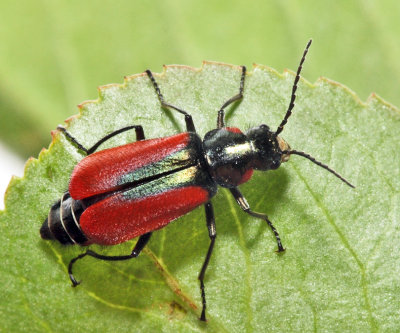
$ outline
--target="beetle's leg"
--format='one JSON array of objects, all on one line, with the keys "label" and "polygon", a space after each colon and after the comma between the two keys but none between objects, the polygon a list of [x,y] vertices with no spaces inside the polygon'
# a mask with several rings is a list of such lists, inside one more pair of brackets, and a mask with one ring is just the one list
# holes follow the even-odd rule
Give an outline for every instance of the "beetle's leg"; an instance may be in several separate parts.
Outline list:
[{"label": "beetle's leg", "polygon": [[277,242],[278,247],[278,251],[276,252],[281,252],[285,251],[284,247],[282,245],[281,240],[279,234],[275,228],[272,223],[268,218],[268,216],[262,213],[253,212],[250,208],[249,204],[245,198],[241,193],[237,187],[235,188],[231,188],[230,190],[232,194],[243,211],[254,217],[262,219],[267,222],[274,234]]},{"label": "beetle's leg", "polygon": [[235,95],[226,101],[222,106],[218,112],[217,123],[217,128],[219,129],[224,127],[225,125],[224,121],[225,111],[224,109],[231,104],[238,100],[242,99],[243,97],[244,86],[246,71],[246,67],[242,65],[242,71],[239,89],[239,93]]},{"label": "beetle's leg", "polygon": [[150,70],[146,70],[146,72],[153,85],[158,97],[162,107],[169,108],[171,108],[177,111],[185,116],[185,120],[186,126],[188,132],[196,132],[192,116],[185,111],[181,109],[180,108],[166,102],[165,101],[160,89],[151,71]]},{"label": "beetle's leg", "polygon": [[206,218],[208,231],[210,240],[210,244],[205,259],[198,277],[200,281],[200,286],[202,301],[202,310],[200,320],[206,321],[206,317],[205,313],[206,309],[206,301],[205,294],[204,279],[205,273],[209,263],[213,250],[216,237],[216,228],[214,215],[213,208],[211,202],[207,202],[204,206],[205,208]]},{"label": "beetle's leg", "polygon": [[106,141],[112,137],[121,133],[127,131],[131,129],[135,129],[136,135],[136,139],[137,141],[144,140],[144,137],[145,138],[143,129],[141,125],[133,125],[122,128],[115,131],[107,135],[101,139],[90,148],[88,149],[84,147],[62,126],[60,124],[57,128],[58,130],[62,131],[65,135],[72,143],[76,144],[78,148],[88,155],[89,155],[96,151],[99,146]]},{"label": "beetle's leg", "polygon": [[135,246],[130,255],[114,256],[107,256],[99,254],[89,249],[85,252],[72,259],[69,264],[68,269],[69,276],[72,283],[73,287],[75,287],[81,283],[76,280],[72,272],[73,264],[78,260],[83,258],[88,255],[100,260],[113,261],[127,260],[132,258],[136,258],[147,244],[150,238],[152,233],[150,232],[139,237],[139,238]]}]

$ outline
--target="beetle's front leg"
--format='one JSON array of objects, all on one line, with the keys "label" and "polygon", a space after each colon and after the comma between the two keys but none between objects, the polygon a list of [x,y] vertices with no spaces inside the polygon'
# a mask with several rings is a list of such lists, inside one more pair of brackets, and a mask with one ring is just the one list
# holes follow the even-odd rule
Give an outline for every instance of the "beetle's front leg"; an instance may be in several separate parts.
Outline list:
[{"label": "beetle's front leg", "polygon": [[225,118],[225,108],[236,101],[237,101],[243,98],[244,85],[246,73],[246,67],[242,65],[242,72],[240,81],[239,90],[238,94],[235,95],[229,99],[223,104],[218,112],[217,123],[217,128],[221,128],[225,127],[224,116]]},{"label": "beetle's front leg", "polygon": [[251,210],[249,205],[247,201],[243,195],[241,193],[237,187],[235,188],[231,188],[230,190],[232,194],[243,211],[254,217],[262,219],[267,222],[274,234],[277,242],[278,247],[278,251],[276,252],[281,252],[285,251],[284,247],[282,245],[281,240],[279,234],[266,214],[254,212]]},{"label": "beetle's front leg", "polygon": [[146,73],[151,81],[155,90],[162,107],[169,108],[170,108],[184,115],[185,117],[186,128],[188,132],[196,132],[193,120],[191,115],[182,109],[169,103],[165,102],[163,94],[162,94],[158,84],[149,68],[146,72]]}]

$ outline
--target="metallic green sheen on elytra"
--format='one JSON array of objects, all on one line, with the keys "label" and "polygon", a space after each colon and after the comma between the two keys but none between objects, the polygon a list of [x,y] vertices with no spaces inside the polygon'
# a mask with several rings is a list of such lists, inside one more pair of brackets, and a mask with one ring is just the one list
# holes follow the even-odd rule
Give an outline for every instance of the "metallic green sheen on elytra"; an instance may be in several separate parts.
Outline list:
[{"label": "metallic green sheen on elytra", "polygon": [[149,164],[130,172],[123,175],[118,181],[118,185],[123,185],[140,181],[151,178],[156,177],[162,174],[174,172],[183,168],[187,168],[194,165],[199,162],[195,158],[196,149],[192,146],[193,147],[187,147],[170,155],[159,161]]},{"label": "metallic green sheen on elytra", "polygon": [[[175,152],[169,154],[157,161],[157,160],[142,167],[133,170],[122,175],[122,177],[117,181],[118,185],[124,185],[139,182],[137,181],[144,182],[149,179],[162,177],[163,175],[175,172],[181,169],[190,167],[199,164],[204,164],[204,160],[202,152],[202,142],[199,136],[194,133],[188,133],[188,143],[181,149]],[[155,159],[158,153],[155,152]]]},{"label": "metallic green sheen on elytra", "polygon": [[118,182],[118,185],[123,186],[122,193],[124,199],[131,200],[149,197],[174,189],[191,186],[201,187],[208,190],[210,198],[215,195],[217,188],[205,166],[206,164],[201,139],[196,133],[188,133],[188,142],[183,148],[175,152],[168,154],[158,161],[146,165],[123,175]]},{"label": "metallic green sheen on elytra", "polygon": [[185,187],[194,186],[203,188],[208,190],[210,197],[214,196],[217,190],[217,185],[212,180],[208,172],[198,166],[191,166],[191,167],[182,169],[145,183],[138,185],[123,192],[123,198],[127,200],[142,199],[175,189]]}]

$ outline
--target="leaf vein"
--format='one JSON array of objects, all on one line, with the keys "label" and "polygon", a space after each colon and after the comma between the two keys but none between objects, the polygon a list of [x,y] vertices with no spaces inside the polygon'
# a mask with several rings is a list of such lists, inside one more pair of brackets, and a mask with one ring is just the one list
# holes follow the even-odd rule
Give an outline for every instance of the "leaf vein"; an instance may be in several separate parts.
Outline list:
[{"label": "leaf vein", "polygon": [[329,211],[316,194],[311,188],[307,181],[303,176],[296,166],[292,164],[293,169],[297,174],[300,179],[304,184],[306,188],[321,211],[338,236],[340,240],[344,246],[348,251],[353,258],[360,271],[362,292],[365,304],[365,307],[368,314],[368,318],[372,331],[378,331],[377,323],[373,316],[369,298],[368,293],[367,281],[366,274],[366,270],[364,265],[358,256],[356,252],[352,247],[344,234],[334,220],[330,214]]}]

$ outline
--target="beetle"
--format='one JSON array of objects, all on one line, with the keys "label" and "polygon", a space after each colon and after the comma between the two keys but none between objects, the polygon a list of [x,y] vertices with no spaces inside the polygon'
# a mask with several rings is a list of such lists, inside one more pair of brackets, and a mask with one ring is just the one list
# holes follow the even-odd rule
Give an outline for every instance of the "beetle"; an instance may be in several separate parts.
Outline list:
[{"label": "beetle", "polygon": [[[68,189],[52,207],[40,230],[41,238],[49,240],[56,240],[63,244],[76,244],[87,246],[91,244],[114,245],[139,237],[131,253],[126,255],[108,256],[97,253],[89,249],[71,260],[68,267],[69,276],[74,287],[79,284],[72,272],[73,264],[87,255],[102,260],[114,261],[125,260],[137,257],[149,241],[152,232],[165,226],[174,220],[199,206],[204,205],[210,243],[198,277],[202,302],[201,320],[206,322],[206,300],[204,278],[213,250],[216,237],[216,226],[211,198],[216,194],[218,186],[228,188],[241,209],[248,214],[265,221],[273,231],[278,247],[277,252],[284,252],[279,234],[266,214],[252,211],[247,201],[238,189],[239,185],[250,180],[254,169],[264,171],[278,168],[281,164],[289,160],[290,155],[300,155],[328,171],[350,186],[355,187],[333,170],[306,153],[294,150],[279,136],[292,113],[295,103],[297,86],[303,64],[312,41],[310,39],[303,53],[294,81],[289,106],[283,119],[275,132],[265,124],[249,129],[245,134],[238,128],[225,126],[224,115],[226,107],[243,98],[246,72],[246,67],[242,66],[239,92],[224,103],[218,111],[217,128],[208,132],[202,141],[196,132],[192,116],[182,109],[166,102],[151,71],[147,69],[146,73],[154,88],[162,107],[173,110],[183,115],[186,123],[186,132],[166,137],[145,140],[144,132],[141,125],[126,126],[105,136],[90,148],[86,148],[63,127],[58,125],[58,130],[62,132],[70,142],[87,155],[77,164],[72,173]],[[128,130],[136,130],[136,142],[98,151],[99,147],[112,137]]]}]

